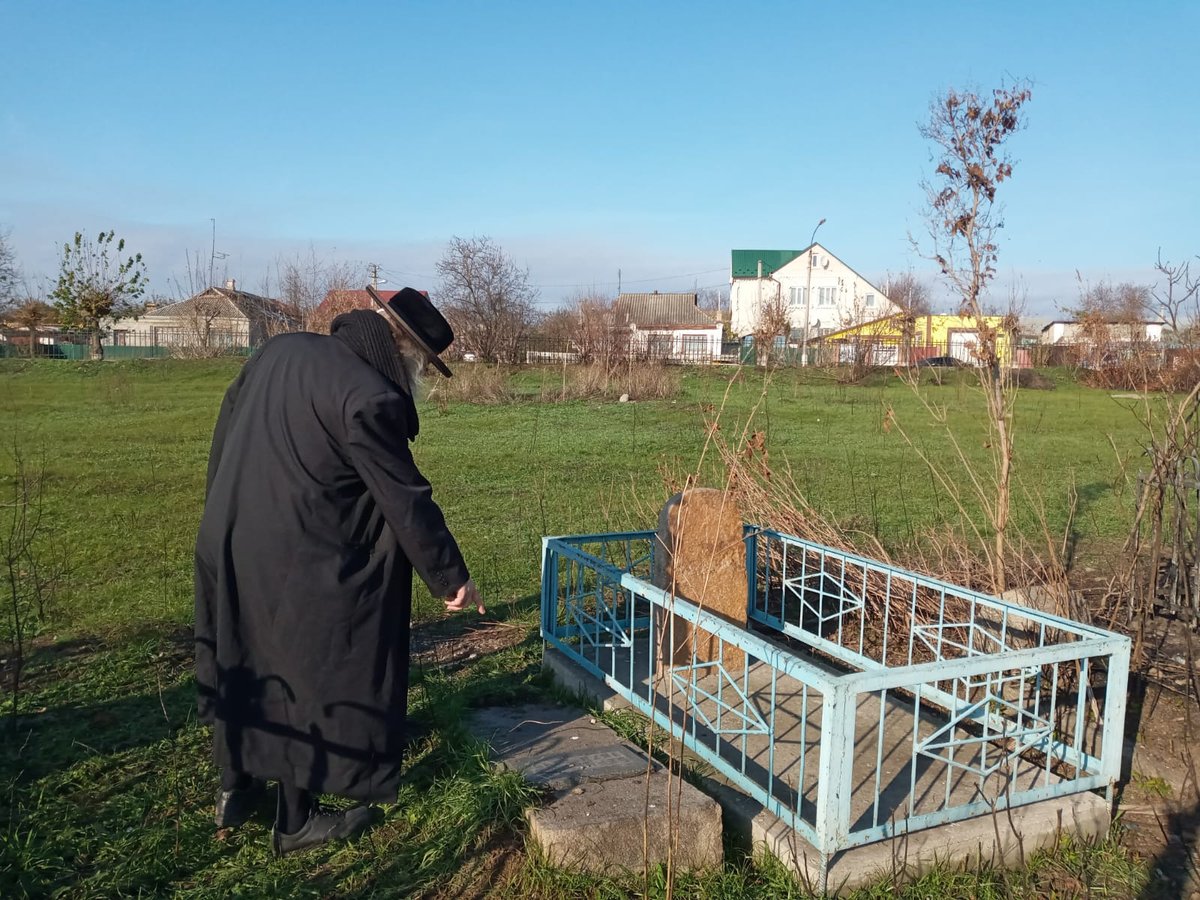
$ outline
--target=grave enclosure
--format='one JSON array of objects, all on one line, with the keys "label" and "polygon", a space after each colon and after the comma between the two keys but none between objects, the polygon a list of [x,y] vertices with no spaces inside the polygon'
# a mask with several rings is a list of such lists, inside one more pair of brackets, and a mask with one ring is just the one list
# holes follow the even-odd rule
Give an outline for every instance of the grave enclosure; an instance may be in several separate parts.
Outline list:
[{"label": "grave enclosure", "polygon": [[605,691],[641,712],[716,773],[728,815],[738,815],[751,834],[822,890],[835,890],[900,867],[918,871],[931,860],[981,855],[1003,863],[1057,838],[1062,829],[1091,835],[1106,829],[1112,790],[1120,771],[1130,644],[1127,638],[778,532],[741,523],[721,492],[700,489],[675,497],[664,510],[657,531],[544,538],[541,625],[549,662],[561,678],[593,694]]}]

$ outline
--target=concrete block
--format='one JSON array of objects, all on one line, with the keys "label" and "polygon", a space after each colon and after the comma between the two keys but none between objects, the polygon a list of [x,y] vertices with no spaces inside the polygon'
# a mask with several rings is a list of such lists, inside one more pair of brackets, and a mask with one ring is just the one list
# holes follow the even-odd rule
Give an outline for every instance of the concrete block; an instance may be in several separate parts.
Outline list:
[{"label": "concrete block", "polygon": [[720,866],[723,861],[723,837],[720,805],[690,785],[661,771],[650,776],[648,791],[646,778],[623,778],[582,784],[548,806],[528,813],[531,834],[551,862],[568,868],[600,874],[609,873],[614,869],[641,870],[645,858],[651,866],[667,862],[674,841],[673,863],[680,868],[697,870]]},{"label": "concrete block", "polygon": [[606,711],[631,708],[632,704],[607,686],[602,680],[587,672],[549,645],[545,645],[543,651],[543,670],[549,672],[557,685],[572,695],[590,700]]},{"label": "concrete block", "polygon": [[722,812],[718,803],[647,757],[645,753],[594,718],[560,706],[528,705],[477,710],[468,720],[468,730],[489,744],[495,763],[520,771],[527,780],[546,787],[549,803],[528,812],[531,834],[551,862],[578,870],[601,873],[618,868],[639,871],[646,860],[652,865],[666,862],[670,853],[675,864],[687,870],[719,866],[723,860]]},{"label": "concrete block", "polygon": [[[901,884],[916,879],[939,864],[969,869],[984,865],[1017,866],[1024,864],[1037,850],[1054,846],[1063,834],[1090,841],[1106,836],[1111,821],[1109,804],[1099,795],[1083,793],[1037,803],[928,829],[846,850],[832,858],[826,886],[830,895],[840,896],[885,879]],[[798,876],[798,880],[816,890],[820,884],[821,860],[815,848],[762,806],[733,787],[710,781],[705,788],[720,801],[728,829],[756,849],[766,849]]]}]

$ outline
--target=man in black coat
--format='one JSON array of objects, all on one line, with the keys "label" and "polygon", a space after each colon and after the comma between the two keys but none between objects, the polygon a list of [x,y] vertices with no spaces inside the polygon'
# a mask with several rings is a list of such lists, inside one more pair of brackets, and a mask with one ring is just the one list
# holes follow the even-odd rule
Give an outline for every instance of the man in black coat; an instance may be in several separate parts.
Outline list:
[{"label": "man in black coat", "polygon": [[419,428],[414,398],[417,377],[427,361],[449,376],[438,356],[454,339],[450,327],[425,296],[407,287],[386,304],[368,288],[380,310],[358,310],[335,318],[330,335],[290,334],[268,340],[228,389],[219,413],[208,466],[206,501],[195,553],[197,679],[200,717],[214,726],[214,754],[223,774],[215,818],[220,828],[246,820],[264,780],[279,782],[273,845],[277,855],[356,834],[372,823],[376,810],[366,804],[338,813],[322,811],[313,802],[313,794],[330,793],[367,802],[395,799],[405,741],[412,570],[452,609],[483,608],[460,551],[408,448]]}]

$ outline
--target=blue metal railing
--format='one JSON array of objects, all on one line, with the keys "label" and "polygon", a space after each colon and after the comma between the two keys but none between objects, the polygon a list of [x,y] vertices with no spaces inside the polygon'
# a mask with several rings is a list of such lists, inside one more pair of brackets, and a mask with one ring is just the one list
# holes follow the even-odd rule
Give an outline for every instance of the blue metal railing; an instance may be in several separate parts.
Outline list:
[{"label": "blue metal railing", "polygon": [[[834,854],[846,848],[1039,800],[1110,787],[1119,777],[1130,644],[1127,638],[888,565],[770,530],[746,527],[747,620],[775,636],[749,630],[651,584],[657,551],[654,531],[544,538],[541,622],[545,641],[595,676],[810,842],[821,856],[823,872]],[[690,660],[674,650],[690,647]]]}]

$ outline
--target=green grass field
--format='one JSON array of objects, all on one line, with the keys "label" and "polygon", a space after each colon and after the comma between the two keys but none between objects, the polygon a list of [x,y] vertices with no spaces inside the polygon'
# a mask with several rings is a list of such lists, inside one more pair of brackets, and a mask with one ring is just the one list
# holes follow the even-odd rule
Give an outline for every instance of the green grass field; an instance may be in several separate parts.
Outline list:
[{"label": "green grass field", "polygon": [[[45,552],[67,561],[69,574],[36,631],[15,719],[7,680],[0,762],[0,896],[461,896],[498,891],[511,896],[623,896],[642,881],[585,881],[551,871],[523,848],[519,822],[530,791],[512,777],[492,774],[456,725],[463,707],[546,695],[535,631],[541,536],[649,526],[675,474],[699,469],[710,483],[721,475],[701,460],[705,419],[718,413],[726,435],[749,426],[765,433],[773,464],[787,463],[812,504],[833,516],[899,543],[956,514],[921,462],[885,420],[886,408],[933,457],[949,460],[951,449],[908,388],[890,376],[846,387],[819,373],[780,372],[682,371],[678,398],[658,401],[425,405],[416,452],[490,607],[487,619],[515,625],[523,639],[452,674],[416,671],[412,713],[432,730],[415,749],[406,787],[381,828],[358,845],[273,861],[263,822],[217,838],[210,822],[214,783],[205,730],[195,723],[190,669],[191,547],[200,512],[208,441],[223,390],[236,373],[238,361],[4,362],[0,366],[0,488],[11,498],[14,447],[35,468],[45,467]],[[1126,537],[1142,430],[1129,402],[1058,379],[1057,390],[1023,392],[1018,413],[1018,462],[1023,496],[1041,497],[1052,529],[1066,525],[1070,484],[1079,496],[1074,526],[1082,543],[1101,553]],[[871,896],[1019,896],[1053,872],[1110,880],[1113,897],[1135,890],[1145,875],[1112,845],[1066,849],[1014,874],[935,873],[945,884]],[[726,870],[680,888],[675,896],[800,896],[772,863],[735,856]],[[987,452],[975,394],[963,377],[928,389],[957,427],[965,449],[982,460]],[[536,393],[562,374],[535,370],[513,376],[517,390]],[[421,623],[439,619],[441,606],[418,587],[415,616]],[[1038,520],[1023,498],[1015,521],[1030,530]]]}]

